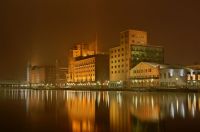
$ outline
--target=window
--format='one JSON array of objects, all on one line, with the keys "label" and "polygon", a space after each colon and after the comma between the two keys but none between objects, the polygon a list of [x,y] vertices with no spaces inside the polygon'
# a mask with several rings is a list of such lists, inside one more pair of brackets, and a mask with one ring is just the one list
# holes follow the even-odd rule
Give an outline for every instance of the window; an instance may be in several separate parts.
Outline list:
[{"label": "window", "polygon": [[120,52],[120,49],[118,49],[118,52]]},{"label": "window", "polygon": [[124,51],[124,48],[120,49],[123,51]]}]

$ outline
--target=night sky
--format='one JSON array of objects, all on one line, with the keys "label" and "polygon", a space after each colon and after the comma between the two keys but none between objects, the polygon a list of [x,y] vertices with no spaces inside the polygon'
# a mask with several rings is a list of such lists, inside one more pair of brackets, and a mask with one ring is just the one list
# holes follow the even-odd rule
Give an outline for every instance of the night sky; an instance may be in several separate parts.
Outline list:
[{"label": "night sky", "polygon": [[55,62],[55,59],[59,59],[65,62],[67,58],[67,51],[75,43],[85,41],[90,41],[94,40],[96,31],[98,34],[100,49],[107,51],[111,47],[119,45],[119,32],[128,29],[136,29],[148,31],[148,38],[149,44],[156,45],[161,45],[165,47],[165,62],[172,64],[189,64],[200,63],[199,55],[200,47],[200,7],[199,9],[200,1],[196,0],[191,1],[187,0],[1,0],[0,5],[0,79],[25,79],[26,64],[29,57],[36,58],[38,64],[49,64]]}]

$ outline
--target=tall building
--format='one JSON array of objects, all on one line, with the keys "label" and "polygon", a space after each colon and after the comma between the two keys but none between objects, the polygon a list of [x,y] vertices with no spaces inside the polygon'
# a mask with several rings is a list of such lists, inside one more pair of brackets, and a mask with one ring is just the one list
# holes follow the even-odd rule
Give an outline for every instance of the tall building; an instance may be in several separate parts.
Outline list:
[{"label": "tall building", "polygon": [[119,81],[123,81],[123,82],[127,81],[130,77],[130,69],[132,68],[140,62],[144,61],[144,60],[148,62],[153,62],[164,63],[164,51],[162,47],[157,46],[147,45],[147,32],[143,31],[133,30],[127,30],[120,33],[120,46],[115,47],[110,49],[110,81],[114,81],[112,82]]}]

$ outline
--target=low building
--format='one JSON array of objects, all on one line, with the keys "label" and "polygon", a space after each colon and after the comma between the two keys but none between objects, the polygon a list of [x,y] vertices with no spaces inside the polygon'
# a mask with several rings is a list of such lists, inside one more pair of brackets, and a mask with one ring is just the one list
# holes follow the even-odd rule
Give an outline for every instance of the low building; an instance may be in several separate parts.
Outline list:
[{"label": "low building", "polygon": [[181,66],[168,66],[165,68],[160,69],[160,86],[163,87],[185,87],[186,85],[186,77],[187,69]]},{"label": "low building", "polygon": [[31,84],[41,85],[45,84],[54,85],[56,81],[56,70],[55,66],[48,65],[46,66],[30,66],[29,68],[28,75],[29,73],[28,83]]},{"label": "low building", "polygon": [[187,69],[181,66],[176,66],[159,64],[155,63],[145,62],[141,62],[133,68],[131,69],[130,74],[130,86],[133,87],[173,87],[185,87],[187,80],[186,82]]},{"label": "low building", "polygon": [[[160,64],[145,62],[140,62],[140,63],[130,70],[130,86],[133,87],[156,87],[160,86],[160,69],[161,65]],[[164,65],[161,66],[164,67]]]},{"label": "low building", "polygon": [[64,67],[59,67],[57,68],[56,69],[56,81],[57,85],[61,85],[66,84],[68,77],[67,78],[68,72],[68,68]]}]

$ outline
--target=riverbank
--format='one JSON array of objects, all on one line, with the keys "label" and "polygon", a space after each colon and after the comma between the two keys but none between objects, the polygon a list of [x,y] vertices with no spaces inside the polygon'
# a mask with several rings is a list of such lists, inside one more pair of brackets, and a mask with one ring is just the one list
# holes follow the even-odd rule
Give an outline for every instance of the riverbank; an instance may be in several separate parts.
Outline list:
[{"label": "riverbank", "polygon": [[[40,90],[68,90],[72,91],[70,90],[77,91],[122,91],[143,92],[200,92],[200,88],[160,88],[156,87],[155,89],[155,87],[147,88],[116,88],[100,87],[73,87],[69,88],[55,87],[6,87],[8,89],[23,89]],[[5,89],[5,87],[1,87],[0,87],[1,89]]]}]

